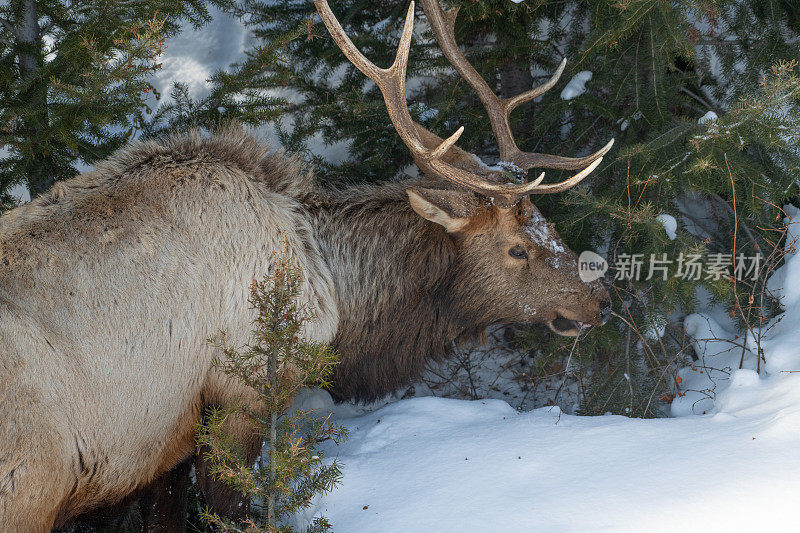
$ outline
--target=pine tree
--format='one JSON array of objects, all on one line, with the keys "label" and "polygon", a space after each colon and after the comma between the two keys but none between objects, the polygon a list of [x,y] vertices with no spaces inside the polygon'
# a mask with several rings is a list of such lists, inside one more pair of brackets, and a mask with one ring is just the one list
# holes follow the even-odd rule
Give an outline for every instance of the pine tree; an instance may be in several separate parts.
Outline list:
[{"label": "pine tree", "polygon": [[[88,164],[104,158],[129,139],[145,120],[146,100],[155,93],[147,77],[160,67],[158,61],[166,38],[178,32],[183,20],[199,26],[210,19],[205,0],[149,0],[135,1],[91,0],[85,3],[62,0],[13,0],[0,5],[0,144],[9,148],[0,160],[0,195],[5,195],[12,184],[24,183],[34,196],[46,190],[55,181],[76,175],[78,163]],[[213,0],[214,5],[227,5],[226,0]]]},{"label": "pine tree", "polygon": [[[214,362],[218,369],[250,387],[256,392],[261,408],[256,410],[241,406],[212,410],[202,421],[198,430],[198,447],[211,465],[211,474],[221,481],[234,487],[252,502],[249,515],[240,524],[223,518],[208,510],[203,511],[203,520],[225,531],[267,532],[272,533],[294,531],[287,521],[295,513],[309,507],[315,495],[330,491],[341,479],[340,465],[335,461],[326,465],[316,444],[327,439],[342,440],[346,434],[344,429],[334,424],[329,417],[322,418],[309,411],[284,412],[302,387],[326,387],[337,357],[328,346],[302,340],[302,330],[314,316],[313,311],[299,302],[303,281],[302,271],[288,253],[284,245],[262,281],[254,281],[251,287],[250,302],[257,314],[250,343],[241,351],[227,344],[223,334],[211,341],[222,350],[222,356]],[[265,441],[267,453],[259,456],[254,466],[244,462],[242,448],[226,431],[225,418],[244,416]],[[324,517],[315,517],[307,532],[329,531],[330,525]]]},{"label": "pine tree", "polygon": [[[775,206],[796,196],[794,181],[798,168],[798,79],[795,73],[800,22],[800,9],[795,3],[757,0],[689,0],[662,2],[655,0],[586,0],[575,2],[484,0],[441,0],[447,7],[460,6],[455,33],[469,60],[500,95],[511,96],[546,80],[564,57],[569,57],[565,81],[582,72],[592,73],[585,90],[574,98],[559,98],[558,88],[513,113],[512,125],[521,149],[568,155],[586,154],[616,136],[616,148],[592,177],[570,193],[534,199],[575,250],[604,250],[610,258],[633,254],[676,257],[730,252],[735,232],[740,252],[754,254],[772,247],[768,229],[774,226]],[[278,124],[283,143],[290,149],[304,151],[315,137],[329,143],[349,141],[349,158],[336,163],[316,158],[320,179],[331,181],[390,180],[413,170],[410,154],[395,133],[377,88],[350,65],[318,22],[312,0],[293,0],[266,4],[244,3],[249,26],[261,43],[270,43],[294,29],[305,27],[305,37],[283,42],[281,68],[265,63],[263,73],[300,96],[286,105]],[[658,399],[674,390],[675,353],[683,353],[680,317],[693,309],[700,284],[731,307],[735,316],[745,315],[735,308],[734,285],[728,280],[685,280],[672,275],[665,279],[616,280],[614,267],[608,275],[617,318],[582,341],[581,354],[572,366],[585,375],[583,411],[591,413],[607,411],[650,416],[658,414]],[[416,121],[445,137],[461,125],[467,127],[458,144],[494,164],[498,157],[486,115],[476,96],[445,61],[432,34],[418,23],[409,64],[409,105]],[[374,63],[385,66],[393,60],[407,3],[383,0],[341,0],[333,7],[347,34]],[[526,341],[544,358],[565,358],[573,343],[530,331]],[[657,216],[672,215],[679,221],[677,238],[670,240]],[[696,219],[697,208],[714,216],[704,229]],[[699,124],[699,117],[718,117]]]}]

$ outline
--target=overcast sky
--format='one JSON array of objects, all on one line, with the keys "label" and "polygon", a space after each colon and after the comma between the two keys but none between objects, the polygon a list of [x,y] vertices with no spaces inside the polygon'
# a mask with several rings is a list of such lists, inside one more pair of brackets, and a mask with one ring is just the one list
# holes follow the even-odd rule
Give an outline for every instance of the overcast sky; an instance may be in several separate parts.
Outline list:
[{"label": "overcast sky", "polygon": [[207,80],[216,70],[224,68],[243,57],[249,35],[239,20],[212,9],[213,20],[210,24],[199,29],[185,28],[181,34],[167,41],[166,51],[162,60],[163,68],[156,75],[153,83],[164,97],[168,97],[172,83],[178,81],[188,84],[193,96],[200,98],[208,88]]}]

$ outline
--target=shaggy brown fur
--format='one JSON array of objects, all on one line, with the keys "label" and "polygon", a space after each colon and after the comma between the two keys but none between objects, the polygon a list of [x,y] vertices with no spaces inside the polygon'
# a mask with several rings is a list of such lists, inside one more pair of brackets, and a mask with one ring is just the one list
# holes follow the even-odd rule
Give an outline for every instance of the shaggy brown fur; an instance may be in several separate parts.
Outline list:
[{"label": "shaggy brown fur", "polygon": [[459,269],[454,268],[458,254],[457,245],[440,227],[418,216],[410,207],[405,190],[410,183],[379,186],[362,186],[333,193],[310,206],[322,252],[336,279],[336,296],[341,318],[333,345],[343,358],[337,367],[333,394],[338,399],[372,400],[395,390],[417,377],[427,358],[442,356],[446,347],[469,324],[479,328],[484,326],[481,316],[465,317],[457,294],[448,295]]}]

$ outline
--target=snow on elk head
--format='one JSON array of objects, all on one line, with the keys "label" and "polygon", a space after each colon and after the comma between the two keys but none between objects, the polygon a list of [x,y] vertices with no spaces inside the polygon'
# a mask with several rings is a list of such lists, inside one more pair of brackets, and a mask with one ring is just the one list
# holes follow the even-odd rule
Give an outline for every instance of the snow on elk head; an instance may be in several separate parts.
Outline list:
[{"label": "snow on elk head", "polygon": [[455,242],[457,277],[451,290],[457,292],[462,308],[468,300],[473,312],[491,316],[494,324],[541,323],[559,335],[574,336],[583,328],[604,323],[610,310],[609,296],[598,282],[584,283],[578,275],[577,255],[567,248],[553,228],[526,196],[507,208],[470,191],[444,190],[416,187],[407,190],[411,205],[420,216],[443,226]]},{"label": "snow on elk head", "polygon": [[443,227],[456,243],[459,277],[453,291],[470,302],[492,316],[494,323],[542,323],[558,334],[574,336],[585,326],[604,324],[610,310],[609,294],[596,282],[587,285],[579,278],[577,255],[566,247],[556,232],[530,201],[529,195],[561,192],[577,184],[597,167],[613,144],[613,139],[597,152],[580,159],[521,151],[514,141],[508,117],[516,107],[539,96],[556,84],[566,65],[565,59],[551,79],[542,85],[517,96],[505,99],[498,97],[466,59],[455,41],[454,26],[458,8],[443,12],[437,0],[421,0],[425,13],[445,56],[477,93],[486,109],[499,146],[501,161],[517,175],[525,175],[532,168],[550,168],[581,171],[563,182],[543,185],[544,173],[530,183],[509,183],[508,172],[485,166],[478,157],[455,146],[463,127],[444,140],[413,121],[406,103],[405,76],[414,23],[414,1],[409,7],[395,62],[385,70],[371,63],[353,44],[324,0],[314,0],[319,14],[337,44],[354,65],[377,84],[382,93],[391,119],[398,133],[411,152],[416,163],[426,175],[443,180],[440,187],[411,187],[407,191],[411,206],[418,215]]}]

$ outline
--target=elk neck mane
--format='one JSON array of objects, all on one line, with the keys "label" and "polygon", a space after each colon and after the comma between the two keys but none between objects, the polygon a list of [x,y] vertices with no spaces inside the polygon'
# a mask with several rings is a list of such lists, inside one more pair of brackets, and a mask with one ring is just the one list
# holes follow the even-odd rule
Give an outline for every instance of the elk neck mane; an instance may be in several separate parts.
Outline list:
[{"label": "elk neck mane", "polygon": [[[482,313],[469,303],[469,297],[456,282],[459,270],[455,243],[441,227],[423,219],[412,210],[405,189],[422,183],[418,180],[376,185],[355,185],[336,190],[319,190],[307,203],[322,253],[333,275],[340,318],[334,345],[342,359],[336,370],[332,392],[336,399],[374,400],[394,391],[420,376],[427,360],[443,358],[452,340],[485,328]],[[436,187],[448,187],[443,182],[432,182]]]}]

